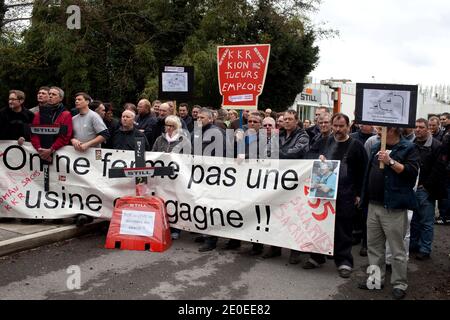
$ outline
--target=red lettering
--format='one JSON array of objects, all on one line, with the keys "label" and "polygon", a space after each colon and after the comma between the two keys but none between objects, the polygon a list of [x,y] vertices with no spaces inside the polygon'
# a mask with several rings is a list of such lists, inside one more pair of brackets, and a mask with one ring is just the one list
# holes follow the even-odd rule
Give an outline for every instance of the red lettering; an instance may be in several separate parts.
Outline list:
[{"label": "red lettering", "polygon": [[324,204],[324,211],[320,214],[312,213],[313,217],[318,221],[323,221],[328,217],[329,209],[333,215],[334,213],[335,215],[335,210],[332,204],[329,201]]}]

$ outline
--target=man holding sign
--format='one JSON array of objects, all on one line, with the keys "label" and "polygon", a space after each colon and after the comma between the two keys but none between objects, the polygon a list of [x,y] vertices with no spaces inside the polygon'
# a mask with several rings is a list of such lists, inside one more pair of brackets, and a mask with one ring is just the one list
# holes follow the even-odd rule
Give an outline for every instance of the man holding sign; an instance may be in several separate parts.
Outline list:
[{"label": "man holding sign", "polygon": [[[414,191],[419,167],[419,156],[413,144],[401,136],[401,128],[389,127],[387,131],[386,144],[386,151],[380,151],[381,144],[377,143],[372,149],[368,169],[365,176],[363,191],[363,202],[368,204],[367,236],[368,240],[368,256],[370,266],[375,266],[380,272],[379,279],[372,278],[371,274],[367,281],[358,285],[362,289],[382,289],[385,275],[385,261],[386,239],[389,243],[393,256],[391,282],[393,289],[393,297],[400,300],[405,296],[407,287],[407,255],[403,240],[406,233],[408,221],[407,211],[416,209],[417,203]],[[385,169],[380,169],[379,161],[385,164]]]}]

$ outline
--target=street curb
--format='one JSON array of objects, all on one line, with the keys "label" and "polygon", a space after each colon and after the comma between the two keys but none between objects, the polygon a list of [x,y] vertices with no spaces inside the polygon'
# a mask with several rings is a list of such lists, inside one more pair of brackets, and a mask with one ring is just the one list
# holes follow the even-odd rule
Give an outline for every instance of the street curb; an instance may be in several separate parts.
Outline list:
[{"label": "street curb", "polygon": [[95,221],[82,227],[78,227],[74,225],[66,226],[50,230],[35,233],[11,239],[0,241],[0,257],[17,252],[27,250],[57,242],[73,238],[82,235],[94,232],[109,225],[109,221],[105,220],[98,220],[100,221]]}]

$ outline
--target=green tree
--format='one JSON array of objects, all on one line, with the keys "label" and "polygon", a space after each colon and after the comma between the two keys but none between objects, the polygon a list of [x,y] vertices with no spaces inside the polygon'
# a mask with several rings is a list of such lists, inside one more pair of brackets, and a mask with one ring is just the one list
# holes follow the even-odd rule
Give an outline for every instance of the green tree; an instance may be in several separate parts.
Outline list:
[{"label": "green tree", "polygon": [[[195,69],[195,99],[188,102],[217,107],[221,104],[217,78],[216,49],[218,45],[266,43],[271,44],[271,55],[264,93],[260,99],[261,107],[284,108],[292,103],[297,93],[302,90],[304,78],[314,67],[318,59],[318,48],[314,43],[317,36],[324,32],[308,26],[307,13],[317,7],[320,1],[276,0],[124,0],[61,0],[59,6],[48,0],[35,0],[30,27],[19,37],[0,34],[0,100],[5,101],[8,88],[23,88],[29,97],[34,97],[38,87],[44,85],[59,85],[66,91],[66,104],[71,104],[75,91],[88,91],[94,98],[113,102],[117,107],[128,101],[135,102],[142,96],[152,100],[157,98],[159,69],[166,65],[193,65]],[[65,9],[70,5],[78,5],[81,9],[81,30],[69,30],[65,24],[69,16]],[[36,102],[29,98],[27,104],[31,106]]]}]

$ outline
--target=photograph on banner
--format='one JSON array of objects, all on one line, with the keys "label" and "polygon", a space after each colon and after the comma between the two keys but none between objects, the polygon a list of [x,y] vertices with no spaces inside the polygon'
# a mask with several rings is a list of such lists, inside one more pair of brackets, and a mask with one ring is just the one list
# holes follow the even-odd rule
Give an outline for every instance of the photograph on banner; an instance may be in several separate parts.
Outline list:
[{"label": "photograph on banner", "polygon": [[311,171],[311,180],[309,198],[322,199],[327,199],[336,200],[338,189],[338,184],[340,161],[332,160],[323,161],[319,160],[315,160],[313,164]]},{"label": "photograph on banner", "polygon": [[356,90],[355,119],[357,123],[371,125],[384,126],[407,127],[411,128],[415,127],[415,122],[417,110],[417,106],[418,86],[410,85],[386,84],[377,84],[357,83]]}]

